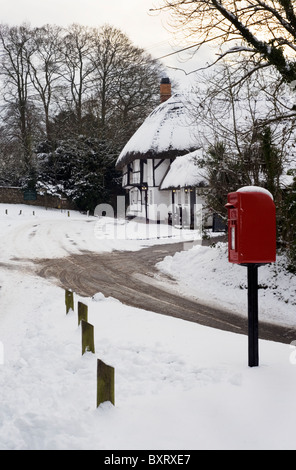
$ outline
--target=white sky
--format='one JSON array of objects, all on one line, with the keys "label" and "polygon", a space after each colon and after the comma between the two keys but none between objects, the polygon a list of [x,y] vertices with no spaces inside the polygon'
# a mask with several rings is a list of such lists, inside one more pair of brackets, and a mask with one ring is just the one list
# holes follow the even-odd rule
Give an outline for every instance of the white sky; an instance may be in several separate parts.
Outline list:
[{"label": "white sky", "polygon": [[39,26],[47,23],[66,26],[74,22],[90,26],[99,26],[106,23],[119,27],[139,46],[145,46],[169,39],[169,35],[162,26],[160,16],[149,16],[149,10],[153,5],[153,0],[0,0],[0,14],[1,22],[12,24],[19,24],[23,22],[28,22],[35,26]]},{"label": "white sky", "polygon": [[[100,27],[103,23],[107,23],[120,29],[132,40],[135,45],[145,48],[151,54],[157,58],[169,53],[176,51],[178,47],[173,35],[168,29],[167,19],[169,15],[149,13],[149,9],[160,3],[160,0],[0,0],[0,22],[15,25],[27,22],[34,26],[40,26],[46,24],[54,24],[65,26],[76,23],[88,26]],[[205,64],[207,57],[199,55],[185,62],[180,62],[177,54],[162,61],[165,65],[179,67],[189,72]],[[168,75],[178,80],[183,80],[185,76],[182,72],[173,72],[168,69]]]}]

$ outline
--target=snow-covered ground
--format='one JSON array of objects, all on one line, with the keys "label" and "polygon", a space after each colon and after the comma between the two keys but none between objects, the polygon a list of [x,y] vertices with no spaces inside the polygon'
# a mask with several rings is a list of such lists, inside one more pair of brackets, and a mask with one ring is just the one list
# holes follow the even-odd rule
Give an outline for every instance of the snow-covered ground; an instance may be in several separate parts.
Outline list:
[{"label": "snow-covered ground", "polygon": [[[0,205],[0,391],[0,449],[99,449],[103,450],[138,449],[296,449],[294,425],[296,417],[295,400],[296,378],[296,347],[260,340],[260,367],[252,368],[247,367],[247,337],[208,328],[188,322],[129,307],[112,298],[106,298],[99,292],[92,298],[82,299],[75,295],[75,309],[66,316],[63,290],[29,272],[26,268],[33,258],[53,258],[86,250],[139,249],[150,244],[178,240],[178,233],[172,232],[165,238],[165,228],[154,227],[147,235],[147,227],[136,224],[127,226],[126,222],[97,219],[72,212],[47,211],[27,206]],[[196,246],[162,262],[160,268],[175,275],[180,281],[179,290],[234,310],[236,305],[242,314],[246,314],[246,273],[245,268],[229,265],[224,245],[213,248]],[[263,318],[295,326],[293,315],[295,308],[295,278],[283,272],[280,261],[274,266],[260,268],[260,283],[266,287],[259,292]],[[98,358],[115,368],[115,408],[108,402],[96,409],[96,362]],[[96,353],[81,354],[81,332],[77,320],[77,300],[83,300],[89,306],[89,322],[94,325]]]},{"label": "snow-covered ground", "polygon": [[[210,248],[197,245],[190,250],[177,253],[172,257],[167,257],[157,265],[160,270],[175,277],[179,282],[179,291],[195,297],[205,303],[217,306],[221,306],[245,316],[247,315],[246,303],[247,287],[247,268],[228,262],[227,243],[218,243]],[[278,256],[277,263],[258,267],[259,301],[259,311],[260,319],[279,324],[296,326],[296,276],[288,272],[284,268],[285,261],[282,256]]]},{"label": "snow-covered ground", "polygon": [[50,209],[46,210],[42,208],[22,205],[10,205],[0,204],[0,257],[2,263],[17,258],[25,259],[48,258],[56,258],[78,253],[88,250],[96,252],[109,251],[113,249],[126,250],[136,250],[157,243],[165,243],[191,240],[191,231],[186,229],[185,233],[170,226],[148,225],[132,221],[128,222],[123,219],[116,220],[106,217],[88,217],[75,211],[60,210]]}]

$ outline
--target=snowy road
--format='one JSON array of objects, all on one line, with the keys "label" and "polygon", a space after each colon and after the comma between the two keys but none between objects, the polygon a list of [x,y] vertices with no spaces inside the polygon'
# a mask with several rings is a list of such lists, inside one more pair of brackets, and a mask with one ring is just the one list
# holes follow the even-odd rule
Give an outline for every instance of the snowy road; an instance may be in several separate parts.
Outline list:
[{"label": "snowy road", "polygon": [[[82,255],[73,255],[62,259],[50,260],[41,260],[36,264],[41,267],[36,271],[41,277],[55,279],[61,287],[71,289],[81,296],[90,297],[94,295],[99,291],[108,297],[113,297],[127,305],[198,323],[202,325],[242,334],[247,334],[247,325],[246,318],[222,308],[214,308],[187,296],[182,295],[175,281],[164,276],[155,268],[155,264],[165,257],[183,249],[183,243],[177,244],[157,245],[133,252],[115,251],[111,253],[104,254],[86,253]],[[296,336],[296,329],[260,322],[260,338],[289,344]]]},{"label": "snowy road", "polygon": [[[205,302],[188,295],[183,295],[178,283],[158,271],[155,265],[166,257],[184,249],[184,240],[172,243],[179,238],[180,231],[172,232],[170,238],[162,237],[158,226],[150,227],[147,239],[147,226],[129,225],[127,235],[127,226],[123,221],[117,227],[113,224],[77,213],[64,212],[39,210],[26,207],[20,209],[16,206],[11,206],[0,231],[0,265],[37,274],[64,288],[69,288],[81,296],[90,297],[101,291],[106,296],[113,297],[128,305],[198,323],[207,326],[242,334],[247,334],[247,324],[245,316],[211,303],[211,299]],[[279,326],[274,323],[260,322],[260,338],[289,344],[296,336],[296,328],[287,326]],[[116,233],[111,233],[115,226]],[[154,235],[153,230],[159,231]]]}]

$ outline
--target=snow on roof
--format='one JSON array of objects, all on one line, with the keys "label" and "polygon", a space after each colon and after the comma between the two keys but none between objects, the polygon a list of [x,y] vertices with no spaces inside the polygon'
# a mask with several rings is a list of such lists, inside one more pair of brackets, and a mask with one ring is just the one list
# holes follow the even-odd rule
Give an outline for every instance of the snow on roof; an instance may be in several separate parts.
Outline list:
[{"label": "snow on roof", "polygon": [[160,189],[166,189],[187,187],[194,186],[205,186],[207,183],[206,170],[203,168],[201,168],[197,165],[196,160],[197,156],[200,156],[200,149],[186,155],[177,157],[172,163],[168,172],[164,178],[161,184]]},{"label": "snow on roof", "polygon": [[192,111],[192,107],[188,96],[184,94],[176,94],[160,105],[150,114],[128,142],[117,159],[116,167],[119,169],[128,163],[139,158],[170,158],[187,153],[198,148],[197,139],[197,131],[196,120]]}]

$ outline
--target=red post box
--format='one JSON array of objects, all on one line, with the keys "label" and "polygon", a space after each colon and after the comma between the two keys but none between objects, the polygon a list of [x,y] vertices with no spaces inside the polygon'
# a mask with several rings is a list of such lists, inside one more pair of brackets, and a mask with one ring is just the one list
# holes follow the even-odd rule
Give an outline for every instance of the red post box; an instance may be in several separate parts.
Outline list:
[{"label": "red post box", "polygon": [[272,195],[268,191],[256,186],[247,186],[229,194],[226,206],[228,210],[228,257],[230,262],[248,266],[248,333],[249,355],[249,367],[258,366],[259,362],[258,341],[259,337],[258,330],[258,266],[276,261],[276,213]]},{"label": "red post box", "polygon": [[228,252],[229,262],[240,264],[264,264],[276,261],[276,214],[275,205],[271,194],[262,188],[249,186],[228,194],[228,202],[226,206],[228,210]]}]

